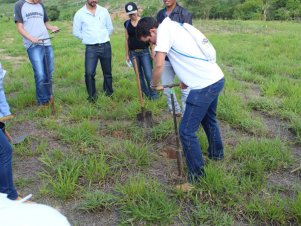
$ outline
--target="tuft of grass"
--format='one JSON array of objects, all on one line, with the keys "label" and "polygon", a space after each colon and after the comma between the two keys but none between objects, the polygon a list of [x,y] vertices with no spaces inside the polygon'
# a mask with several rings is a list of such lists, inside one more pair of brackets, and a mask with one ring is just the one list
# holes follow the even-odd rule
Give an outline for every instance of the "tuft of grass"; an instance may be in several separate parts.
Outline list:
[{"label": "tuft of grass", "polygon": [[173,133],[173,124],[172,120],[163,120],[165,121],[161,121],[158,125],[154,126],[151,130],[151,135],[154,140],[161,140],[165,138],[169,135]]},{"label": "tuft of grass", "polygon": [[23,142],[19,144],[14,147],[14,151],[19,155],[25,157],[34,156],[38,156],[45,152],[45,151],[48,147],[48,146],[47,142],[43,139],[31,138],[26,138]]},{"label": "tuft of grass", "polygon": [[296,134],[296,135],[300,143],[301,141],[301,117],[294,117],[289,121],[291,121],[290,123],[290,127],[294,134]]},{"label": "tuft of grass", "polygon": [[277,111],[281,103],[281,100],[277,99],[270,97],[272,98],[263,98],[262,97],[254,99],[248,103],[248,106],[255,110],[264,112],[264,113],[272,115],[275,115],[280,114]]},{"label": "tuft of grass", "polygon": [[22,189],[30,187],[34,182],[34,180],[33,179],[23,178],[15,178],[14,181],[15,186],[19,188],[20,189]]},{"label": "tuft of grass", "polygon": [[117,190],[120,194],[120,198],[119,202],[120,208],[123,214],[124,222],[132,224],[157,224],[161,225],[170,223],[175,216],[179,213],[180,207],[176,204],[175,200],[170,199],[166,194],[162,187],[158,182],[151,179],[147,179],[141,175],[138,177],[128,179],[130,180],[124,185],[118,185]]},{"label": "tuft of grass", "polygon": [[84,167],[83,168],[85,177],[91,182],[98,182],[105,179],[110,171],[110,166],[107,162],[107,159],[104,153],[102,152],[98,154],[93,154],[88,156],[84,163]]},{"label": "tuft of grass", "polygon": [[227,122],[232,126],[235,128],[239,128],[253,134],[259,135],[263,135],[266,134],[267,130],[261,119],[253,116],[247,106],[240,97],[239,95],[235,94],[231,94],[227,93],[227,95],[221,95],[219,100],[220,100],[218,108],[218,117],[223,120]]},{"label": "tuft of grass", "polygon": [[95,125],[95,123],[88,121],[82,121],[84,122],[77,123],[74,125],[67,125],[69,126],[63,125],[59,126],[58,131],[60,139],[65,142],[73,145],[73,146],[81,148],[81,147],[85,148],[90,147],[96,144],[97,143],[96,134],[97,125]]},{"label": "tuft of grass", "polygon": [[71,197],[74,193],[77,186],[78,179],[80,175],[82,164],[79,160],[73,159],[69,158],[71,159],[65,159],[61,162],[56,165],[52,165],[52,160],[44,161],[46,164],[46,168],[44,169],[44,173],[41,174],[42,177],[46,178],[47,182],[50,186],[49,191],[47,191],[55,197],[65,200]]},{"label": "tuft of grass", "polygon": [[106,209],[111,209],[116,203],[118,199],[118,197],[109,193],[105,193],[101,191],[97,190],[93,192],[87,192],[85,195],[84,199],[78,209],[83,210],[89,212],[93,212],[100,211]]},{"label": "tuft of grass", "polygon": [[296,197],[296,199],[292,201],[290,208],[290,212],[292,213],[293,217],[294,218],[295,218],[298,223],[301,224],[301,192],[299,192]]},{"label": "tuft of grass", "polygon": [[286,200],[282,199],[276,192],[276,194],[269,197],[265,196],[263,197],[258,195],[252,198],[250,202],[246,205],[246,211],[254,217],[266,223],[267,224],[278,224],[283,225],[288,222],[287,221],[287,215],[285,207],[286,205]]},{"label": "tuft of grass", "polygon": [[226,226],[230,226],[234,225],[234,221],[233,217],[219,209],[218,207],[214,206],[210,206],[209,204],[205,203],[199,203],[197,206],[192,209],[192,219],[191,225],[213,225]]},{"label": "tuft of grass", "polygon": [[128,140],[127,140],[123,142],[116,142],[112,145],[111,150],[111,154],[113,161],[114,162],[121,167],[132,168],[139,168],[148,166],[150,163],[151,158],[151,154],[149,152],[149,148],[147,144],[139,144],[135,142]]},{"label": "tuft of grass", "polygon": [[235,152],[233,157],[242,163],[246,163],[252,166],[252,162],[256,162],[260,163],[265,171],[278,169],[281,167],[285,167],[292,162],[292,157],[290,153],[287,145],[283,141],[278,138],[272,139],[268,139],[262,138],[264,139],[254,139],[243,141],[238,145]]},{"label": "tuft of grass", "polygon": [[240,175],[241,190],[245,190],[248,193],[255,189],[263,188],[266,184],[266,174],[267,172],[287,167],[292,161],[292,157],[289,151],[287,146],[284,142],[277,138],[275,139],[254,139],[242,141],[236,148],[233,154],[233,159],[238,161],[235,171],[237,171],[237,175]]},{"label": "tuft of grass", "polygon": [[206,176],[201,179],[200,183],[196,186],[198,186],[197,190],[198,190],[205,195],[210,197],[214,203],[218,203],[223,202],[226,206],[230,206],[237,202],[239,198],[239,188],[237,179],[231,172],[225,171],[223,165],[218,165],[214,163],[209,163],[205,168]]}]

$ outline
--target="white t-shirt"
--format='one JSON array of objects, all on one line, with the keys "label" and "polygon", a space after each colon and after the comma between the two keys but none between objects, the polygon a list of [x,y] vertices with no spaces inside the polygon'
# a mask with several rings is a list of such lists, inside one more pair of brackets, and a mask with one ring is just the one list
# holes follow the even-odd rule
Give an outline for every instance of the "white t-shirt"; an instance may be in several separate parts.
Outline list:
[{"label": "white t-shirt", "polygon": [[[206,61],[200,60],[206,58],[199,48],[195,41],[187,31],[177,22],[172,21],[167,16],[159,26],[157,30],[157,43],[155,49],[156,52],[162,52],[166,53],[171,63],[176,74],[183,83],[187,85],[191,89],[201,89],[213,84],[223,78],[224,74],[216,63],[210,63]],[[196,58],[202,58],[200,59],[194,59]]]}]

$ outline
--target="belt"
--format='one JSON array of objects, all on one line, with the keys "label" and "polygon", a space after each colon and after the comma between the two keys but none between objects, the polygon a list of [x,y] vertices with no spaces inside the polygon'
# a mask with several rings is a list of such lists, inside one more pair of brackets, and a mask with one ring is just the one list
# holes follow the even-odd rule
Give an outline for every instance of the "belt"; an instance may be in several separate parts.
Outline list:
[{"label": "belt", "polygon": [[110,42],[108,41],[109,42],[102,43],[90,44],[86,44],[86,46],[102,46]]},{"label": "belt", "polygon": [[129,50],[132,51],[137,52],[141,52],[147,49],[135,49],[133,50]]}]

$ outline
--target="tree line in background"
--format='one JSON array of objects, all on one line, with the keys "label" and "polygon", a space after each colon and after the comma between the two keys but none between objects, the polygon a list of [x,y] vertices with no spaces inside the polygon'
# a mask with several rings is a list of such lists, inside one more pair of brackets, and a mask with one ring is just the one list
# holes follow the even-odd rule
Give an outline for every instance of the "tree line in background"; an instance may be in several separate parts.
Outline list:
[{"label": "tree line in background", "polygon": [[231,19],[254,20],[301,20],[301,0],[182,0],[183,4],[193,13],[194,18],[213,19]]},{"label": "tree line in background", "polygon": [[[194,18],[211,19],[231,19],[254,20],[301,20],[301,0],[181,0],[180,3],[189,9],[192,13]],[[59,5],[60,7],[52,5],[48,6],[51,1],[46,1],[46,6],[49,18],[53,21],[59,19],[71,19],[75,11],[74,7],[69,6],[69,2],[67,3],[63,0],[61,0]],[[142,16],[155,16],[157,12],[163,5],[159,3],[155,5],[149,5],[145,7],[141,6],[144,10]],[[13,3],[17,0],[1,0],[0,3]],[[60,18],[60,11],[63,9],[64,13]],[[107,1],[99,1],[103,3]]]}]

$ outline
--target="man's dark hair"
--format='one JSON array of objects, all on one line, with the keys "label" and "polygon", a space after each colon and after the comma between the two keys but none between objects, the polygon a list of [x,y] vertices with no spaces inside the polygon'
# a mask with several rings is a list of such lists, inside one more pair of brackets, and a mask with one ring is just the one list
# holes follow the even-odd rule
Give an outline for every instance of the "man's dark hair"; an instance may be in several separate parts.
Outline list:
[{"label": "man's dark hair", "polygon": [[136,36],[139,41],[142,38],[140,37],[145,37],[150,35],[150,31],[149,30],[153,28],[158,28],[159,24],[155,18],[151,17],[145,17],[141,19],[140,19],[137,25],[136,30]]}]

